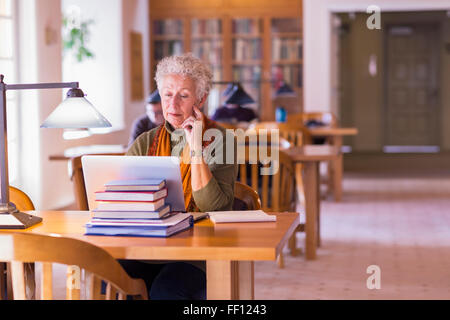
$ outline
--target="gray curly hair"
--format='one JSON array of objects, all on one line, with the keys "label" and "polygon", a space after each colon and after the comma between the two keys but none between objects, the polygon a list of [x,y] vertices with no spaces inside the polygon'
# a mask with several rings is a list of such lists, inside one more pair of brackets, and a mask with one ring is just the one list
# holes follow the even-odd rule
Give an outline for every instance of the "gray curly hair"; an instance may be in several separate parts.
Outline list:
[{"label": "gray curly hair", "polygon": [[175,74],[191,78],[194,82],[196,86],[196,99],[199,101],[208,94],[212,86],[212,81],[213,77],[211,69],[209,65],[203,61],[193,56],[192,53],[185,53],[185,54],[169,56],[164,58],[158,63],[155,78],[159,91],[161,91],[164,77],[171,74]]}]

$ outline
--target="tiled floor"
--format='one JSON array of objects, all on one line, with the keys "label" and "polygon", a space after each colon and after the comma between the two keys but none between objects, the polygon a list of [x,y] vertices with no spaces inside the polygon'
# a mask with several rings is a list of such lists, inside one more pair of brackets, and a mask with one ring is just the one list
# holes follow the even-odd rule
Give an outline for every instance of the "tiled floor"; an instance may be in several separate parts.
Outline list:
[{"label": "tiled floor", "polygon": [[[450,175],[429,176],[429,175],[411,177],[406,174],[392,174],[381,176],[377,174],[345,174],[343,202],[338,203],[328,200],[323,201],[321,209],[322,246],[318,251],[318,258],[314,261],[305,261],[304,256],[294,257],[285,254],[286,269],[278,269],[273,262],[259,262],[255,264],[255,299],[450,299]],[[369,290],[367,286],[367,279],[373,273],[367,274],[367,268],[372,265],[380,266],[381,273],[381,288]],[[304,243],[304,234],[297,234],[300,248]]]}]

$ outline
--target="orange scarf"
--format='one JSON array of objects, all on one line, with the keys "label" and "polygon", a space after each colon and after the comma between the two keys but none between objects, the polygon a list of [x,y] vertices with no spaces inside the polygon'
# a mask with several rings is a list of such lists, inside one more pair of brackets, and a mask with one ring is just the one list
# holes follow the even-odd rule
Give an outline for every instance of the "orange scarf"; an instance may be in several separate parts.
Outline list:
[{"label": "orange scarf", "polygon": [[[192,193],[191,175],[190,154],[190,148],[187,141],[182,152],[180,168],[183,188],[185,205],[187,212],[198,212],[199,210],[194,201]],[[149,148],[148,152],[148,156],[172,156],[171,143],[171,136],[163,123],[158,129],[152,144]],[[214,122],[204,117],[202,137],[205,131],[206,130],[215,126]],[[201,146],[206,147],[210,142],[206,142]]]}]

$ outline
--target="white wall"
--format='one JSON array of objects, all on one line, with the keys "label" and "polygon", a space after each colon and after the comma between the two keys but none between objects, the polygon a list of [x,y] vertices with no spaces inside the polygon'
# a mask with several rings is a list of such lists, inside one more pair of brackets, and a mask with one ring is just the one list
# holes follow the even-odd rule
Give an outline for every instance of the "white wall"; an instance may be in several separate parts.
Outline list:
[{"label": "white wall", "polygon": [[331,53],[331,12],[345,12],[356,11],[365,12],[369,5],[376,5],[380,7],[382,11],[396,11],[449,10],[450,4],[448,0],[347,0],[303,0],[304,35],[304,111],[336,111],[331,109],[335,102],[336,97],[333,93],[333,84],[330,51]]},{"label": "white wall", "polygon": [[[86,89],[84,84],[88,85],[88,80],[70,79],[70,81],[79,81],[82,89],[86,91],[89,100],[100,99],[108,99],[111,92],[119,91],[113,103],[106,105],[110,108],[121,108],[124,129],[103,135],[96,135],[80,140],[66,141],[62,139],[62,129],[38,129],[41,123],[61,101],[62,90],[23,91],[20,103],[24,115],[21,128],[23,139],[21,146],[21,182],[18,186],[29,194],[37,209],[50,210],[73,204],[74,198],[71,181],[67,175],[67,161],[48,161],[51,154],[61,154],[67,148],[81,145],[104,144],[127,144],[131,123],[135,117],[144,112],[144,101],[131,102],[129,83],[129,32],[133,30],[143,33],[144,43],[144,74],[149,70],[148,53],[148,0],[114,0],[119,14],[115,19],[115,26],[124,26],[117,29],[104,29],[97,35],[92,36],[98,43],[112,36],[120,46],[108,50],[109,55],[121,59],[112,61],[106,58],[98,62],[100,66],[95,66],[95,61],[89,62],[90,67],[100,72],[101,68],[116,73],[105,73],[103,81],[108,84],[108,92],[96,93],[102,86],[99,82]],[[22,47],[20,52],[21,82],[62,82],[61,9],[61,0],[20,0],[26,14],[21,23],[28,38],[21,39]],[[149,89],[149,77],[145,76],[145,91]],[[79,77],[85,76],[85,72],[80,72]],[[54,40],[47,42],[48,35]],[[106,53],[99,49],[98,54]],[[111,0],[105,1],[113,5]],[[97,0],[91,2],[96,4]]]},{"label": "white wall", "polygon": [[89,40],[86,45],[95,55],[93,59],[89,59],[79,62],[70,53],[66,53],[63,60],[63,81],[67,82],[76,81],[80,82],[80,87],[86,95],[88,100],[95,106],[97,110],[107,118],[112,124],[114,128],[122,129],[124,125],[122,107],[123,109],[123,89],[121,85],[123,77],[122,54],[122,50],[123,46],[121,34],[122,26],[122,5],[121,0],[62,0],[62,12],[67,14],[69,7],[76,6],[81,9],[80,18],[84,21],[93,20],[94,22],[90,26],[90,32]]}]

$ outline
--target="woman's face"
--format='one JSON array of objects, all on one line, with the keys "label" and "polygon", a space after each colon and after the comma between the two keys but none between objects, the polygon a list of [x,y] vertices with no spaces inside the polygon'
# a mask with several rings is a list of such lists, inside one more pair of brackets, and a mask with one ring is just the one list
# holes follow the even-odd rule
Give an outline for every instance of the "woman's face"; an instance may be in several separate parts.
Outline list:
[{"label": "woman's face", "polygon": [[180,128],[184,121],[189,117],[193,115],[193,110],[194,106],[201,107],[200,105],[196,105],[197,99],[195,93],[195,84],[192,79],[173,74],[165,76],[162,83],[161,94],[163,114],[164,118],[176,129]]}]

